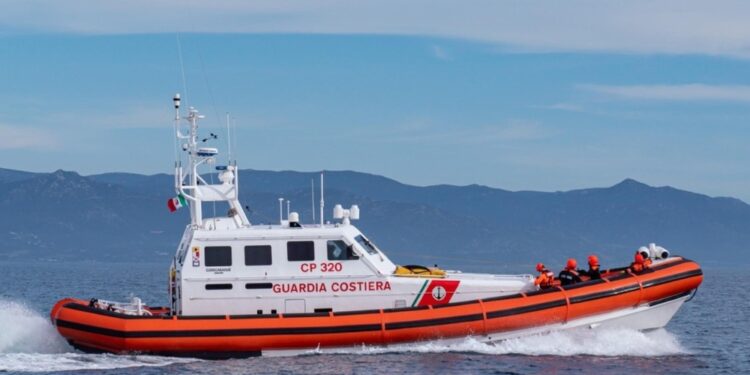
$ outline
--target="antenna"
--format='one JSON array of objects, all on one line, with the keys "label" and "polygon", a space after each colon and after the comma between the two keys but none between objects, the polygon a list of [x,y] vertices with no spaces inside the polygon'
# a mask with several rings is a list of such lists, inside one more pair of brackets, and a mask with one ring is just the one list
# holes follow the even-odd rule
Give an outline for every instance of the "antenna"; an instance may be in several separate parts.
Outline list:
[{"label": "antenna", "polygon": [[232,120],[232,131],[234,134],[235,135],[234,146],[235,150],[237,147],[236,141],[237,133],[237,123],[236,118],[233,117]]},{"label": "antenna", "polygon": [[175,111],[175,120],[179,120],[180,118],[179,110],[180,106],[181,98],[179,93],[176,93],[173,99]]},{"label": "antenna", "polygon": [[287,213],[286,211],[287,216],[287,220],[289,220],[290,209],[290,205],[291,201],[289,200],[287,200]]},{"label": "antenna", "polygon": [[231,140],[230,124],[229,119],[229,112],[226,112],[226,124],[227,134],[228,154],[228,164],[231,164],[232,155]]},{"label": "antenna", "polygon": [[278,198],[279,204],[279,223],[282,224],[283,220],[283,204],[284,198]]},{"label": "antenna", "polygon": [[324,226],[324,204],[325,206],[324,199],[324,172],[320,172],[320,184],[321,188],[320,189],[321,193],[320,202],[320,223],[322,229]]},{"label": "antenna", "polygon": [[[183,91],[186,97],[189,97],[188,93],[186,81],[185,71],[183,59],[181,43],[180,38],[180,32],[176,33],[176,39],[177,43],[178,55],[180,65],[181,79],[182,79]],[[187,100],[185,100],[186,104],[187,106]]]},{"label": "antenna", "polygon": [[312,215],[312,219],[314,225],[316,220],[315,203],[315,194],[314,183],[314,179],[311,179],[311,199]]},{"label": "antenna", "polygon": [[[175,110],[174,127],[174,131],[176,135],[179,129],[180,114],[179,110],[181,101],[180,94],[176,93],[173,98],[174,106]],[[175,166],[177,166],[180,158],[178,151],[179,143],[177,137],[173,137],[174,143],[174,154]]]}]

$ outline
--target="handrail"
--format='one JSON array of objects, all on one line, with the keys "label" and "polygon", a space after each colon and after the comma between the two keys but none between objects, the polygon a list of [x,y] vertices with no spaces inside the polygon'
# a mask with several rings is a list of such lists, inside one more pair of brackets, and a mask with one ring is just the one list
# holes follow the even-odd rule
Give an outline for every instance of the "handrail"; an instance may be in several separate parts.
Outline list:
[{"label": "handrail", "polygon": [[569,320],[569,313],[571,302],[570,304],[570,299],[566,291],[563,287],[559,285],[555,287],[560,290],[565,298],[566,302],[566,311],[565,316],[564,323],[567,323]]}]

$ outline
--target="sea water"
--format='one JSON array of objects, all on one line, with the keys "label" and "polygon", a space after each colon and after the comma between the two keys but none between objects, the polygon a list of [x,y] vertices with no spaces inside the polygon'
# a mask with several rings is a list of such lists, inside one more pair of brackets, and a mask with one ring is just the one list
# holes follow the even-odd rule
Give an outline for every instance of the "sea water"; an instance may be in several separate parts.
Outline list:
[{"label": "sea water", "polygon": [[693,374],[750,373],[750,315],[747,311],[750,297],[742,269],[705,269],[705,280],[695,299],[684,306],[667,328],[645,333],[629,329],[576,330],[532,336],[488,344],[469,338],[450,344],[427,342],[386,347],[361,346],[322,353],[315,350],[293,357],[266,357],[219,361],[139,355],[86,354],[75,351],[58,335],[49,321],[49,310],[58,299],[69,296],[83,298],[97,297],[114,300],[126,300],[135,294],[151,305],[164,305],[166,301],[167,266],[161,263],[42,262],[0,262],[0,372],[19,373],[46,373],[90,370],[104,373],[155,374],[188,372],[201,374],[228,373],[278,373],[365,374],[423,373],[532,374],[537,373],[614,374],[655,373]]}]

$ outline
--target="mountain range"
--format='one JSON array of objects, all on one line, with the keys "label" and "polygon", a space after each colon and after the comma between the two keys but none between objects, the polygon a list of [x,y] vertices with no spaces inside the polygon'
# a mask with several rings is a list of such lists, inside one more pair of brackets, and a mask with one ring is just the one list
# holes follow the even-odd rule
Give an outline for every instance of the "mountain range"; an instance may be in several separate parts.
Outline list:
[{"label": "mountain range", "polygon": [[[583,263],[586,255],[596,252],[605,264],[620,265],[629,261],[635,249],[653,242],[705,264],[748,264],[747,249],[750,244],[750,205],[734,198],[712,197],[668,187],[653,187],[628,178],[611,187],[555,192],[511,191],[477,185],[462,186],[440,185],[422,187],[407,185],[385,177],[350,171],[326,172],[326,220],[331,220],[331,209],[337,202],[346,207],[357,203],[362,211],[361,220],[354,223],[395,261],[402,264],[438,264],[447,268],[459,267],[487,271],[522,267],[533,273],[533,264],[540,261],[557,268],[571,255]],[[109,173],[86,176],[60,170],[50,173],[35,173],[0,168],[0,239],[4,245],[0,258],[15,259],[126,261],[164,261],[166,266],[189,219],[187,209],[169,213],[165,202],[174,195],[172,175],[144,175],[125,173]],[[252,223],[278,223],[278,197],[291,200],[292,211],[300,212],[303,224],[313,221],[312,204],[317,211],[319,196],[312,197],[311,180],[317,185],[318,173],[283,171],[242,170],[239,177],[242,204],[246,205]],[[225,216],[227,205],[207,203],[204,207],[204,216]]]}]

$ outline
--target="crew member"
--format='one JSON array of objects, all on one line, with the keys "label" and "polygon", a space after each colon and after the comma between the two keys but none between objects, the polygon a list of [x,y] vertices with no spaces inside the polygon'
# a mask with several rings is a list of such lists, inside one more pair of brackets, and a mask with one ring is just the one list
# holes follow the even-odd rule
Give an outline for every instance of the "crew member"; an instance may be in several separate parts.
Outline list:
[{"label": "crew member", "polygon": [[560,272],[558,277],[560,280],[562,286],[573,284],[582,281],[579,274],[576,269],[577,265],[576,259],[570,258],[567,262],[566,266],[564,270]]},{"label": "crew member", "polygon": [[536,265],[536,269],[539,273],[539,275],[536,279],[534,283],[536,285],[541,289],[547,288],[553,285],[554,279],[554,273],[549,270],[545,267],[543,263],[539,263]]},{"label": "crew member", "polygon": [[630,264],[629,270],[634,273],[638,274],[644,271],[646,267],[644,258],[640,253],[636,253],[634,258],[634,262]]},{"label": "crew member", "polygon": [[578,272],[582,275],[588,276],[592,280],[601,279],[600,266],[598,258],[596,255],[589,255],[588,260],[589,270],[581,270]]}]

